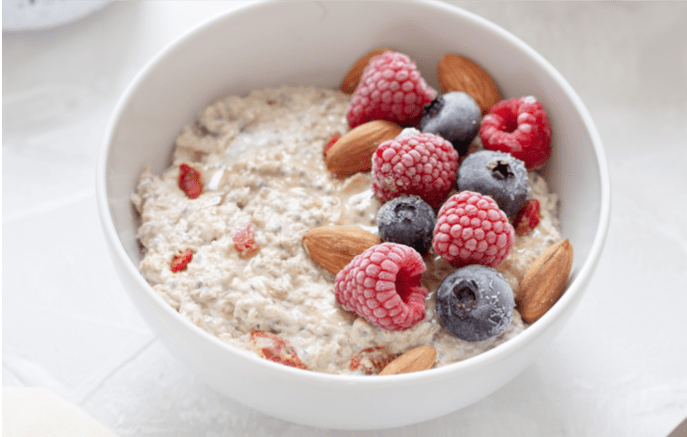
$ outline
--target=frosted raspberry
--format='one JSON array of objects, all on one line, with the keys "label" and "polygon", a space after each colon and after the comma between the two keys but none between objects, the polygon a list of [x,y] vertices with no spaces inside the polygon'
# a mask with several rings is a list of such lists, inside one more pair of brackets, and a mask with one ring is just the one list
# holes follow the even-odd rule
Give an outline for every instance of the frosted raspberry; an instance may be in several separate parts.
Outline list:
[{"label": "frosted raspberry", "polygon": [[436,135],[428,133],[421,133],[415,129],[404,129],[395,139],[387,141],[379,145],[372,158],[372,178],[371,182],[374,195],[382,203],[403,195],[417,195],[436,210],[449,194],[455,183],[458,166],[458,154],[451,143]]},{"label": "frosted raspberry", "polygon": [[374,246],[357,256],[336,276],[335,287],[335,295],[337,302],[347,310],[355,312],[373,324],[383,329],[397,331],[409,329],[425,318],[425,300],[428,290],[419,283],[426,266],[420,254],[410,247],[394,243],[383,243]]},{"label": "frosted raspberry", "polygon": [[543,166],[548,160],[551,150],[550,146],[552,131],[547,114],[542,105],[533,97],[529,96],[501,101],[492,107],[488,114],[484,117],[480,126],[479,134],[484,148],[509,153],[524,162],[527,169],[535,169]]},{"label": "frosted raspberry", "polygon": [[351,102],[347,112],[347,120],[351,128],[372,120],[386,120],[394,122],[402,126],[416,126],[421,118],[424,105],[430,103],[436,95],[436,91],[427,85],[414,64],[407,55],[390,51],[383,54],[373,57],[364,70],[360,82],[353,94]]},{"label": "frosted raspberry", "polygon": [[470,191],[463,191],[450,197],[442,206],[438,214],[437,221],[433,236],[433,246],[436,252],[454,267],[460,267],[470,264],[480,264],[490,267],[495,267],[505,259],[514,244],[514,229],[503,212],[492,198]]}]

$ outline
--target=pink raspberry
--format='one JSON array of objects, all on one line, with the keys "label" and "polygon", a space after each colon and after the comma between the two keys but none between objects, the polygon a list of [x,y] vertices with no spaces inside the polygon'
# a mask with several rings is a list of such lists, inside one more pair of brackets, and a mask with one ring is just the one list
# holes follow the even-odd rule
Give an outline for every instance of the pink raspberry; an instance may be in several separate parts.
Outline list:
[{"label": "pink raspberry", "polygon": [[355,312],[373,324],[383,329],[397,331],[409,329],[425,318],[425,300],[428,290],[420,284],[420,279],[426,267],[420,254],[411,247],[394,243],[383,243],[372,247],[356,257],[341,271],[336,275],[335,288],[336,301],[347,310]]},{"label": "pink raspberry", "polygon": [[514,244],[514,230],[503,211],[499,209],[497,203],[490,197],[472,191],[463,191],[450,197],[442,206],[438,214],[433,236],[433,246],[436,252],[445,260],[455,267],[460,267],[470,264],[480,264],[490,267],[495,267],[505,259]]},{"label": "pink raspberry", "polygon": [[404,129],[395,139],[384,142],[377,147],[372,159],[372,178],[371,182],[374,195],[382,203],[403,195],[417,195],[436,210],[446,198],[455,184],[458,165],[458,154],[451,143],[436,135],[428,133],[421,133],[415,129]]},{"label": "pink raspberry", "polygon": [[550,146],[552,131],[547,114],[541,104],[532,96],[504,100],[494,105],[484,117],[480,126],[479,133],[484,148],[508,153],[524,162],[527,169],[535,169],[543,166],[547,161],[551,152]]},{"label": "pink raspberry", "polygon": [[390,51],[372,58],[362,73],[361,79],[352,97],[351,103],[347,112],[347,120],[351,128],[372,120],[386,120],[394,122],[402,126],[413,126],[417,125],[423,113],[424,105],[430,103],[436,95],[436,91],[427,85],[414,64],[407,55]]}]

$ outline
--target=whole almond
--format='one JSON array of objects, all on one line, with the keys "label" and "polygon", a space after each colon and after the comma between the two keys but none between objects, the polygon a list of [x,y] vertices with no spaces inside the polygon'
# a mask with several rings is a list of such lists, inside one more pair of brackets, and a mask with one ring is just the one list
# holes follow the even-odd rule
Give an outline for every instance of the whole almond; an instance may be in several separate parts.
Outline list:
[{"label": "whole almond", "polygon": [[341,83],[340,90],[345,93],[349,94],[354,92],[361,78],[364,69],[373,57],[384,53],[388,51],[394,51],[390,48],[386,47],[380,47],[369,52],[359,59],[355,63],[344,77]]},{"label": "whole almond", "polygon": [[483,115],[487,113],[493,105],[502,100],[502,98],[498,88],[491,76],[480,66],[468,58],[455,54],[446,54],[439,62],[437,70],[438,79],[444,93],[459,91],[469,94],[476,102],[482,111]]},{"label": "whole almond", "polygon": [[302,241],[311,259],[331,273],[335,275],[351,262],[353,258],[373,246],[381,243],[379,237],[357,226],[338,225],[318,227],[309,231],[303,236]]},{"label": "whole almond", "polygon": [[573,248],[570,240],[566,239],[547,248],[531,265],[520,284],[519,291],[516,297],[516,303],[523,320],[528,323],[533,323],[546,313],[558,300],[563,293],[572,267],[573,255]]},{"label": "whole almond", "polygon": [[338,139],[325,154],[325,162],[329,171],[339,176],[348,176],[357,172],[368,171],[372,169],[372,157],[379,144],[385,141],[393,139],[404,129],[397,124],[386,120],[373,120],[356,127]]},{"label": "whole almond", "polygon": [[407,373],[430,369],[434,365],[437,355],[436,350],[430,346],[426,345],[417,347],[406,352],[389,363],[380,373],[380,375],[387,375]]}]

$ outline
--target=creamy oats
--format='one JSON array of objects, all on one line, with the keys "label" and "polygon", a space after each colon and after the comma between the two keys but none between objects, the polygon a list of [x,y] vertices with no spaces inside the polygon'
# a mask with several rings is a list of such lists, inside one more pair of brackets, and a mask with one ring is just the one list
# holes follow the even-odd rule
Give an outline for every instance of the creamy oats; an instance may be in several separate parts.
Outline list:
[{"label": "creamy oats", "polygon": [[[325,166],[321,151],[333,134],[348,132],[345,115],[351,96],[334,90],[305,87],[283,87],[254,91],[243,97],[231,96],[213,103],[192,123],[184,127],[176,140],[172,166],[158,177],[145,168],[132,200],[142,219],[138,236],[143,247],[142,274],[160,296],[183,316],[233,347],[251,351],[249,336],[252,330],[272,331],[292,344],[309,369],[329,373],[349,373],[348,364],[356,352],[372,346],[384,346],[396,354],[417,346],[431,344],[438,352],[436,366],[441,366],[479,354],[515,336],[526,327],[515,309],[510,326],[500,335],[484,342],[470,343],[455,338],[442,328],[435,312],[434,293],[440,281],[454,268],[431,252],[424,258],[428,268],[421,282],[429,289],[425,319],[405,332],[384,331],[338,306],[333,295],[334,276],[311,261],[302,244],[302,236],[313,227],[341,224],[358,225],[376,234],[376,213],[380,205],[372,196],[369,173],[359,173],[343,180],[331,176]],[[544,178],[530,171],[531,195],[541,202],[541,224],[528,236],[517,236],[509,257],[497,268],[509,282],[515,293],[528,266],[544,248],[561,239],[556,222],[557,195],[548,192]],[[189,199],[178,186],[179,164],[187,163],[201,172],[205,192],[196,199]],[[260,251],[250,258],[241,258],[233,245],[232,234],[250,222]],[[173,274],[169,266],[175,255],[190,247],[195,254],[187,269]]]}]

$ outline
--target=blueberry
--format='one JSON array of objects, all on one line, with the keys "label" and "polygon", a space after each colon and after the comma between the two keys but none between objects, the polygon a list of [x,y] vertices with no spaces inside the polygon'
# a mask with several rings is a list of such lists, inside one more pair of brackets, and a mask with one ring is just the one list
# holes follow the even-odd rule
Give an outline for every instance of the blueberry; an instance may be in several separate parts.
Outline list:
[{"label": "blueberry", "polygon": [[512,217],[521,209],[527,198],[529,191],[526,168],[523,161],[515,158],[508,153],[488,150],[484,150],[470,154],[465,158],[458,169],[457,182],[457,189],[473,191],[492,197],[507,216]]},{"label": "blueberry", "polygon": [[461,157],[465,155],[469,146],[478,134],[482,116],[481,109],[470,95],[458,91],[447,93],[436,98],[424,107],[424,112],[419,125],[420,130],[425,133],[431,133],[439,135],[451,143]]},{"label": "blueberry", "polygon": [[514,300],[512,291],[507,281],[494,269],[481,265],[474,264],[460,268],[452,272],[442,281],[437,290],[436,301],[436,310],[442,326],[457,338],[471,342],[483,341],[498,335],[502,333],[510,323],[514,306]]},{"label": "blueberry", "polygon": [[432,244],[432,236],[436,221],[436,215],[432,208],[418,196],[407,195],[393,199],[382,205],[378,212],[377,221],[380,239],[384,242],[392,242],[412,247],[423,256],[427,253]]}]

